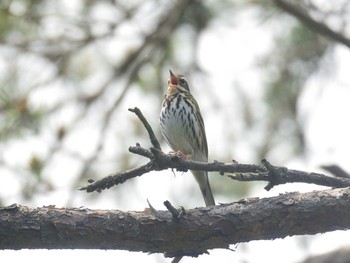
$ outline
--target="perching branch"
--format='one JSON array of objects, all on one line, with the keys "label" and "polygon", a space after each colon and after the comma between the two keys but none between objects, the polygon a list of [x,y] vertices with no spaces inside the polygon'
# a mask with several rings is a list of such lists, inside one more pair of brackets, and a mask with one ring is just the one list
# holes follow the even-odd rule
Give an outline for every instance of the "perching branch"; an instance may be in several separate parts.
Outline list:
[{"label": "perching branch", "polygon": [[215,248],[229,248],[230,245],[253,240],[269,240],[289,236],[322,233],[330,231],[350,229],[350,188],[340,188],[304,193],[290,193],[268,198],[256,198],[244,199],[231,204],[223,204],[211,207],[188,209],[178,217],[176,212],[172,214],[168,211],[157,211],[155,215],[151,209],[140,212],[131,211],[75,209],[48,207],[32,209],[27,207],[15,205],[8,207],[0,208],[0,249],[114,249],[155,253],[164,253],[166,257],[184,256],[197,256]]},{"label": "perching branch", "polygon": [[160,145],[151,127],[142,113],[137,107],[129,110],[137,115],[145,127],[149,135],[153,147],[146,149],[138,145],[129,147],[129,151],[150,159],[148,163],[139,167],[123,172],[118,172],[86,186],[80,189],[89,192],[98,191],[98,192],[116,185],[121,184],[130,179],[147,173],[151,171],[159,171],[167,169],[176,169],[177,171],[200,170],[211,172],[218,172],[223,176],[226,172],[231,179],[242,181],[265,181],[269,182],[265,189],[269,190],[273,187],[280,184],[300,182],[332,187],[345,187],[350,186],[350,178],[339,178],[331,177],[318,173],[309,173],[297,170],[293,170],[283,167],[272,166],[268,161],[262,159],[262,165],[241,164],[234,161],[227,164],[216,161],[209,163],[187,160],[182,159],[174,155],[163,153],[160,149]]}]

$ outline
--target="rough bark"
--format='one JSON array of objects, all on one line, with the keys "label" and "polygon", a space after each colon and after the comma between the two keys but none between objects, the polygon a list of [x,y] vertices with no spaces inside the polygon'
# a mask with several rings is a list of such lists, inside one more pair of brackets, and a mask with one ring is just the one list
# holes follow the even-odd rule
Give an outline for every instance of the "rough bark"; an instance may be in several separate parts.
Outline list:
[{"label": "rough bark", "polygon": [[163,253],[169,257],[180,255],[196,256],[215,248],[228,248],[230,244],[255,240],[267,240],[296,235],[308,235],[337,230],[345,230],[350,228],[350,188],[341,188],[307,193],[289,193],[269,198],[258,198],[244,199],[234,203],[218,205],[214,207],[190,209],[183,212],[180,218],[174,218],[169,211],[154,211],[150,209],[140,212],[124,212],[116,210],[98,210],[57,208],[53,206],[33,209],[24,206],[14,205],[0,209],[0,249],[117,249],[155,253]]}]

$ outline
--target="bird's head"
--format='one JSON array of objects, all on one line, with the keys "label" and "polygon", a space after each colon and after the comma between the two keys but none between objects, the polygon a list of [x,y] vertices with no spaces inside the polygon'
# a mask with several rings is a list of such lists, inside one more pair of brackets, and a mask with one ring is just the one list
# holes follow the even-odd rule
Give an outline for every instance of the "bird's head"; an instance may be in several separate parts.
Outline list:
[{"label": "bird's head", "polygon": [[190,92],[189,87],[187,81],[183,75],[176,75],[170,70],[169,69],[170,74],[168,82],[168,93],[169,95],[174,94],[179,92],[182,93],[188,93]]}]

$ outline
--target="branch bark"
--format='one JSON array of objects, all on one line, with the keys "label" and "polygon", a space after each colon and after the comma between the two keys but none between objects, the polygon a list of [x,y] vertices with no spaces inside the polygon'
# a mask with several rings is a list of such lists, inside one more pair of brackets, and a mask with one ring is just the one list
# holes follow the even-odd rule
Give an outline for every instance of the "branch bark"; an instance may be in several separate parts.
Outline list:
[{"label": "branch bark", "polygon": [[313,234],[337,230],[350,229],[350,188],[343,188],[303,193],[289,193],[273,197],[260,199],[258,198],[244,199],[231,204],[223,204],[212,207],[199,208],[182,211],[181,216],[176,218],[168,211],[157,211],[150,209],[140,212],[125,212],[112,210],[67,209],[63,208],[47,207],[32,209],[24,206],[14,205],[0,209],[0,249],[116,249],[154,253],[163,253],[168,257],[184,255],[189,256],[197,256],[215,248],[228,248],[232,244],[254,240],[264,240],[283,238],[287,236]]},{"label": "branch bark", "polygon": [[140,120],[143,124],[149,135],[153,147],[146,149],[137,144],[136,146],[129,147],[129,151],[150,159],[148,163],[139,167],[122,172],[118,172],[108,176],[98,181],[94,181],[88,185],[79,189],[89,192],[95,191],[100,192],[113,186],[124,183],[125,181],[135,177],[140,176],[151,171],[159,171],[167,169],[175,169],[179,171],[198,170],[206,171],[210,172],[214,171],[219,172],[221,176],[226,173],[230,173],[229,177],[235,180],[244,181],[252,181],[257,180],[269,182],[265,189],[269,190],[275,186],[281,184],[299,182],[308,183],[332,187],[345,187],[350,186],[350,178],[337,178],[331,177],[318,173],[308,173],[303,171],[293,170],[283,167],[272,166],[268,161],[262,159],[262,166],[251,164],[241,164],[234,161],[228,164],[216,161],[208,163],[181,159],[175,155],[166,154],[161,151],[160,145],[151,127],[142,113],[138,108],[128,109],[137,115]]}]

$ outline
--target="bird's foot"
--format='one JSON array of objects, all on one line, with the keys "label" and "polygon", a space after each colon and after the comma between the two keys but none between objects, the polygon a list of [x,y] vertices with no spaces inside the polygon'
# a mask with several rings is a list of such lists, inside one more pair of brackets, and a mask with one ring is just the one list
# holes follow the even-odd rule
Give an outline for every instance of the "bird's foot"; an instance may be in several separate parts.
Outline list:
[{"label": "bird's foot", "polygon": [[187,160],[185,159],[190,159],[192,156],[192,154],[187,154],[187,155],[178,150],[179,151],[173,151],[169,152],[169,156],[170,155],[174,157],[176,157],[180,159]]}]

